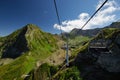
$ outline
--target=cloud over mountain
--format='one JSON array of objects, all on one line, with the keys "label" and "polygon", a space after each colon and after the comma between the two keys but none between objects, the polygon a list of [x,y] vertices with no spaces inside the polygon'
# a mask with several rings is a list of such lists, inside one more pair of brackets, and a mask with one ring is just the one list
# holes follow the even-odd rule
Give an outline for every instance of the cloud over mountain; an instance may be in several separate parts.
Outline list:
[{"label": "cloud over mountain", "polygon": [[[100,27],[108,23],[115,21],[117,18],[115,12],[120,11],[120,7],[115,0],[109,0],[104,6],[94,17],[84,28],[85,29],[89,29],[97,27],[95,26]],[[61,26],[61,31],[62,30],[66,32],[70,32],[72,29],[76,28],[80,29],[84,24],[90,17],[89,13],[83,13],[85,12],[81,13],[80,13],[76,19],[72,20],[68,20],[62,21],[62,24],[61,25],[55,24],[54,23],[54,28],[57,29],[59,29],[59,31]],[[97,10],[104,1],[105,0],[100,0],[96,6],[95,5],[95,10]]]}]

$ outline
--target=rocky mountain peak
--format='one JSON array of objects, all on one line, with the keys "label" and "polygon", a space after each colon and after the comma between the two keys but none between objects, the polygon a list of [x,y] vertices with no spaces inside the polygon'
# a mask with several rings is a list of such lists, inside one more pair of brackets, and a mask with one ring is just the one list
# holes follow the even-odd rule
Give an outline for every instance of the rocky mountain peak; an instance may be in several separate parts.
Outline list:
[{"label": "rocky mountain peak", "polygon": [[32,33],[32,32],[36,30],[40,30],[41,31],[39,27],[33,24],[28,24],[22,28],[22,31],[26,34]]}]

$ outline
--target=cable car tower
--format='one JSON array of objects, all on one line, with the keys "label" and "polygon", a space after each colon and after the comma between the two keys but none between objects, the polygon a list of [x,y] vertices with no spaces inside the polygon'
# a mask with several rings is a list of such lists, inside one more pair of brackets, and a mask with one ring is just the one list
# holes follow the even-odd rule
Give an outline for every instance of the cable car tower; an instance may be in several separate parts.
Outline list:
[{"label": "cable car tower", "polygon": [[[69,59],[68,50],[69,52],[68,43],[68,36],[66,36],[67,40],[66,43],[66,47],[65,45],[66,49],[66,66],[69,66]],[[60,18],[58,12],[56,1],[57,0],[54,0],[54,4],[55,8],[58,21],[58,24],[61,25]],[[63,37],[63,35],[61,27],[60,28],[60,29],[62,37]]]}]

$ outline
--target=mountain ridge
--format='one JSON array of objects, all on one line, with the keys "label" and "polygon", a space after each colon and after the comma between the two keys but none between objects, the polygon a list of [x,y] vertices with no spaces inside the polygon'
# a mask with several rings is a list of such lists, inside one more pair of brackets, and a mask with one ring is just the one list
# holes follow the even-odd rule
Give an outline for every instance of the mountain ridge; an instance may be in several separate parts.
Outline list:
[{"label": "mountain ridge", "polygon": [[68,33],[70,37],[81,36],[79,35],[92,37],[94,36],[100,31],[103,29],[108,28],[120,28],[120,22],[113,22],[111,25],[107,26],[103,27],[105,28],[101,28],[89,29],[85,30],[77,29],[78,28],[73,29],[70,33]]},{"label": "mountain ridge", "polygon": [[[59,43],[58,45],[59,40],[60,41],[64,42],[63,41],[54,35],[53,35],[49,33],[44,32],[37,27],[38,26],[31,24],[29,24],[20,29],[7,36],[0,38],[0,55],[2,59],[3,60],[7,58],[14,59],[8,63],[4,64],[4,63],[5,62],[0,60],[0,80],[8,80],[6,79],[13,80],[24,80],[24,79],[29,72],[35,69],[41,65],[43,63],[47,61],[46,59],[48,59],[51,63],[55,64],[56,62],[54,61],[55,59],[48,58],[51,56],[51,55],[57,53],[58,58],[60,58],[61,62],[59,60],[59,64],[60,63],[64,61],[64,59],[62,59],[64,54],[64,51],[61,51],[61,48],[60,48],[63,43]],[[55,57],[54,55],[53,57]],[[54,62],[52,62],[53,60]]]},{"label": "mountain ridge", "polygon": [[[54,51],[57,47],[57,41],[58,39],[53,35],[49,33],[44,32],[37,27],[36,25],[32,24],[28,24],[22,28],[18,30],[17,30],[11,34],[5,37],[0,38],[0,44],[1,42],[0,47],[1,49],[0,54],[2,58],[16,58],[20,56],[28,51],[38,52],[36,51],[41,50],[44,52],[46,51],[46,53],[50,51],[50,52]],[[41,54],[43,54],[42,52]]]},{"label": "mountain ridge", "polygon": [[[2,52],[0,53],[3,53],[2,58],[14,58],[18,57],[24,52],[28,51],[29,50],[27,44],[28,44],[26,36],[27,35],[31,33],[33,33],[34,30],[40,30],[38,31],[42,32],[36,25],[32,24],[27,24],[27,25],[20,29],[16,31],[5,37],[3,38],[5,38],[4,41],[5,41],[2,46],[5,46],[5,50]],[[5,45],[7,43],[10,45]]]},{"label": "mountain ridge", "polygon": [[[77,42],[76,44],[74,38],[71,43],[78,45],[78,49],[74,47],[69,49],[72,53],[70,55],[70,66],[68,67],[63,67],[65,64],[65,57],[65,52],[63,49],[61,52],[61,47],[65,42],[58,36],[47,33],[41,30],[37,26],[32,24],[29,24],[5,37],[0,37],[0,56],[2,56],[2,59],[9,58],[13,58],[14,60],[9,63],[5,64],[0,62],[0,80],[39,80],[43,79],[44,80],[49,79],[51,80],[52,78],[56,80],[81,80],[82,78],[86,80],[96,80],[96,78],[100,78],[97,80],[104,80],[103,77],[107,80],[109,80],[108,78],[111,77],[116,79],[115,77],[117,73],[109,73],[109,71],[115,72],[119,70],[119,64],[115,64],[118,63],[114,56],[119,55],[120,48],[119,50],[120,42],[120,33],[120,29],[114,28],[107,28],[103,29],[104,36],[106,41],[109,43],[108,48],[112,50],[112,54],[106,54],[105,52],[105,56],[101,53],[97,55],[95,54],[98,54],[94,51],[95,52],[87,52],[89,51],[88,49],[89,43],[93,40],[101,39],[101,36],[99,32],[96,36],[96,37],[89,39],[90,38],[86,37],[87,38],[81,37],[75,38],[79,40],[76,41],[79,41],[79,45]],[[107,78],[102,73],[104,73],[107,72]],[[80,41],[82,38],[86,39],[84,43],[84,41],[85,40]],[[104,58],[109,60],[105,61],[104,62]],[[110,60],[112,56],[112,61],[110,61]],[[55,63],[59,63],[56,66]],[[18,57],[16,54],[19,53]],[[118,65],[116,68],[114,66]],[[119,56],[118,57],[117,59],[119,60]],[[115,65],[110,65],[113,64]],[[110,79],[113,80],[115,79]]]}]

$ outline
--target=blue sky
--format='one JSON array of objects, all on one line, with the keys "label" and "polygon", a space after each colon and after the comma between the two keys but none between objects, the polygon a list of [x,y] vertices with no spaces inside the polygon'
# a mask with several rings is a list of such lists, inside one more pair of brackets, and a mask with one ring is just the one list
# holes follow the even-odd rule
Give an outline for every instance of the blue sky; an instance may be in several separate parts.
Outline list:
[{"label": "blue sky", "polygon": [[[21,28],[27,24],[31,23],[37,25],[44,31],[52,33],[58,33],[60,32],[59,27],[61,26],[63,31],[68,32],[72,30],[74,28],[80,28],[83,23],[91,16],[96,9],[104,0],[56,0],[60,17],[60,18],[62,25],[58,25],[57,19],[53,2],[55,2],[52,0],[0,0],[0,36],[4,36],[9,34],[18,29]],[[98,27],[102,27],[111,23],[119,19],[120,19],[119,8],[120,1],[118,0],[108,0],[108,4],[101,10],[100,14],[97,14],[93,20],[87,25],[85,29],[93,28]],[[103,17],[106,18],[103,20]],[[104,13],[104,15],[100,15]],[[96,21],[98,22],[95,22]],[[94,22],[96,23],[93,23]]]}]

